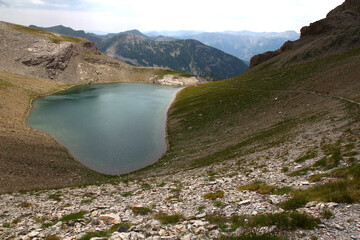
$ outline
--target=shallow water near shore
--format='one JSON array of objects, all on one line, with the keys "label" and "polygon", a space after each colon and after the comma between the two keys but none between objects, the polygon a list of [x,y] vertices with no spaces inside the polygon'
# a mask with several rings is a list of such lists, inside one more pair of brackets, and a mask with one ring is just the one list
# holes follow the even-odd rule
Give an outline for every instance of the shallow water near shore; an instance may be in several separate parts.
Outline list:
[{"label": "shallow water near shore", "polygon": [[157,161],[167,150],[166,135],[166,113],[179,88],[159,85],[138,83],[118,83],[114,84],[102,84],[78,86],[57,94],[40,98],[34,101],[26,123],[29,126],[50,134],[61,144],[66,147],[75,158],[86,166],[98,172],[109,174],[121,174],[140,169]]}]

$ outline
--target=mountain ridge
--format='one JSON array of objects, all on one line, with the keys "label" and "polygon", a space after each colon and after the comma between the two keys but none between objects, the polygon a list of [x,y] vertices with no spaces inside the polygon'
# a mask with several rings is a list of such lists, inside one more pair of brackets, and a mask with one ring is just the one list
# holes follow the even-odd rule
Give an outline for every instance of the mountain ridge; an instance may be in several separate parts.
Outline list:
[{"label": "mountain ridge", "polygon": [[32,27],[40,29],[54,31],[63,34],[67,34],[71,36],[77,36],[85,38],[88,36],[97,46],[103,53],[109,54],[113,57],[136,66],[147,67],[159,67],[166,68],[199,76],[217,80],[233,77],[246,71],[248,67],[243,61],[235,57],[225,53],[215,48],[207,46],[205,44],[191,40],[159,41],[164,39],[159,37],[153,38],[149,37],[137,30],[132,30],[120,33],[103,36],[96,36],[79,31],[71,30],[67,28],[59,26],[50,28],[43,28],[32,25]]}]

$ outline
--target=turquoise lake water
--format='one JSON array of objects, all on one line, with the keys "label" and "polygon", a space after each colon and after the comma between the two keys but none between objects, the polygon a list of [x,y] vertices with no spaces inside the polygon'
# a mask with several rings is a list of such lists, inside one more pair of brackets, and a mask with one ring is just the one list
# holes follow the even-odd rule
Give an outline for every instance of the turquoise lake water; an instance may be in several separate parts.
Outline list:
[{"label": "turquoise lake water", "polygon": [[57,94],[40,98],[34,102],[26,123],[29,126],[50,134],[61,144],[66,147],[75,158],[86,166],[98,172],[109,174],[120,174],[134,171],[154,163],[167,151],[166,136],[166,113],[179,88],[152,84],[132,83],[118,83],[116,84],[103,84],[79,86]]}]

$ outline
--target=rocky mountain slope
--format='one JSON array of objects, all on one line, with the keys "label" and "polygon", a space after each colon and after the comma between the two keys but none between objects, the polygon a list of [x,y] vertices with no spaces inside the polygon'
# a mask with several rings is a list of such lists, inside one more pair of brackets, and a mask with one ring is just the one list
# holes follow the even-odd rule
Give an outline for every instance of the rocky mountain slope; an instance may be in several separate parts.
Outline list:
[{"label": "rocky mountain slope", "polygon": [[130,63],[136,66],[157,67],[169,68],[178,71],[184,72],[203,77],[206,77],[218,80],[236,76],[246,71],[248,67],[239,59],[214,48],[207,46],[198,41],[192,40],[162,41],[154,41],[138,35],[126,33],[119,34],[109,39],[104,40],[98,48],[109,55],[122,61]]},{"label": "rocky mountain slope", "polygon": [[240,32],[226,32],[202,33],[194,35],[187,35],[179,37],[185,39],[194,39],[199,41],[207,45],[214,47],[234,56],[238,57],[238,58],[249,62],[252,56],[268,51],[272,51],[277,49],[283,45],[286,41],[291,40],[296,40],[300,36],[295,32],[273,33],[254,33],[252,32],[242,31]]},{"label": "rocky mountain slope", "polygon": [[[360,49],[355,43],[353,48],[329,52],[328,56],[284,67],[272,65],[275,58],[280,63],[287,56],[285,52],[241,75],[230,79],[184,88],[177,96],[168,113],[168,135],[170,147],[165,156],[152,166],[123,176],[98,178],[99,184],[69,188],[5,194],[0,196],[0,237],[20,239],[38,238],[59,239],[89,239],[97,237],[112,239],[325,239],[357,239],[360,234],[360,81]],[[22,98],[32,89],[35,97],[41,86],[49,87],[60,83],[11,75],[4,73],[0,77],[1,114],[15,114],[18,123],[24,118],[23,110],[15,113],[13,107],[26,106],[27,100]],[[43,145],[22,136],[24,125],[7,120],[1,122],[1,129],[26,148],[16,147],[17,158],[28,158],[30,163],[36,160],[52,159],[51,164],[61,164],[65,150],[59,147],[55,156],[52,148],[57,145],[49,140]],[[9,169],[14,172],[22,170],[21,174],[0,175],[2,182],[14,182],[30,172],[38,173],[37,177],[46,177],[39,173],[34,165]],[[313,41],[323,42],[328,35],[319,34],[312,36]],[[295,46],[291,51],[301,53],[301,46]],[[343,6],[351,5],[355,1],[347,0]],[[60,169],[55,169],[49,174],[61,178],[55,174]],[[9,98],[7,93],[17,97]]]},{"label": "rocky mountain slope", "polygon": [[[272,58],[271,64],[268,63],[268,67],[276,67],[287,66],[312,61],[316,59],[341,53],[348,50],[360,47],[360,41],[359,37],[360,29],[360,10],[358,6],[358,0],[352,0],[350,1],[346,1],[340,6],[328,13],[325,19],[320,20],[302,28],[301,31],[301,36],[299,40],[286,42],[281,48],[275,51],[271,51],[255,56],[251,59],[250,68],[252,68]],[[281,57],[275,57],[281,54]]]},{"label": "rocky mountain slope", "polygon": [[[46,28],[39,28],[46,30],[78,37],[84,37],[92,40],[98,46],[99,50],[110,56],[135,66],[150,67],[159,67],[166,68],[199,76],[218,80],[233,77],[245,72],[248,68],[246,64],[241,60],[212,47],[207,46],[200,42],[193,40],[174,40],[170,41],[167,39],[149,37],[136,30],[129,31],[117,34],[112,34],[105,36],[97,36],[79,31],[77,31],[61,26]],[[38,28],[40,27],[32,26]]]}]

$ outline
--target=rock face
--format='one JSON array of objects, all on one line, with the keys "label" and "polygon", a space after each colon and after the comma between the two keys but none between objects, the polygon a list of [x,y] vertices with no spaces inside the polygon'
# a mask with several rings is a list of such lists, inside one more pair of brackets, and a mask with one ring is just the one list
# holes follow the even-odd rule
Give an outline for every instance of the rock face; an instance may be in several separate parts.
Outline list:
[{"label": "rock face", "polygon": [[[344,51],[354,49],[360,47],[360,0],[346,0],[344,3],[328,13],[326,18],[322,19],[302,28],[300,39],[293,42],[287,42],[278,50],[257,55],[252,58],[250,62],[250,69],[268,60],[286,52],[288,56],[286,57],[282,56],[282,62],[276,63],[272,66],[278,67],[311,61],[323,57],[340,53]],[[295,48],[300,51],[288,51]]]},{"label": "rock face", "polygon": [[26,49],[30,54],[24,57],[25,59],[21,62],[27,66],[36,66],[41,64],[45,64],[49,78],[53,79],[57,75],[59,71],[64,71],[73,57],[80,54],[85,50],[93,53],[97,55],[102,54],[97,49],[93,43],[89,42],[83,42],[82,47],[76,45],[69,42],[62,42],[58,44],[42,44],[37,43],[31,48]]}]

